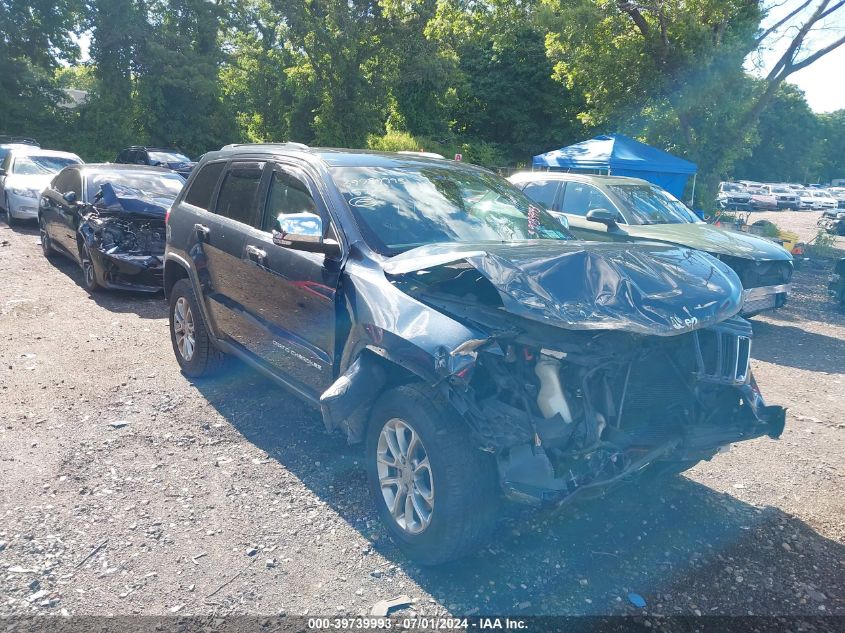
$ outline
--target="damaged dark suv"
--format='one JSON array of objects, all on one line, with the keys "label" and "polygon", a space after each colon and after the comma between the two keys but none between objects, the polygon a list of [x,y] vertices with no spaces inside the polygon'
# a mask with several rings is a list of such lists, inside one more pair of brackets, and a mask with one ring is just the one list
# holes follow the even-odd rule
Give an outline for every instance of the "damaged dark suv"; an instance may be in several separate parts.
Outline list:
[{"label": "damaged dark suv", "polygon": [[583,242],[507,182],[485,170],[458,163],[402,155],[316,149],[283,145],[234,146],[205,156],[174,205],[168,222],[164,285],[169,302],[172,346],[185,374],[196,378],[220,369],[226,354],[237,356],[320,409],[327,430],[365,444],[367,479],[381,518],[404,552],[424,564],[437,564],[470,552],[494,527],[501,498],[551,505],[566,504],[647,472],[684,470],[733,442],[781,434],[786,414],[780,406],[766,406],[750,370],[751,326],[740,317],[742,287],[734,271],[711,255],[672,244]]}]

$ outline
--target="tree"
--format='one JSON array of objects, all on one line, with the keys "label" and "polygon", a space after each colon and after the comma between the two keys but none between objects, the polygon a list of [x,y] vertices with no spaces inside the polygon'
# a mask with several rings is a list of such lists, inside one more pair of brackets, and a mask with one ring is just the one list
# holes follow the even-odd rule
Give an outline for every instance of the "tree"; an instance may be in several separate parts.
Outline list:
[{"label": "tree", "polygon": [[140,138],[149,143],[179,148],[193,155],[219,148],[221,144],[236,135],[231,116],[224,110],[218,76],[223,56],[219,39],[226,15],[220,3],[203,0],[150,0],[144,8],[145,31],[136,44],[137,78],[135,84],[136,117]]},{"label": "tree", "polygon": [[80,0],[0,0],[0,122],[0,133],[38,136],[43,141],[45,135],[52,137],[59,133],[57,104],[62,97],[53,84],[54,73],[62,62],[70,63],[78,59],[79,49],[71,35],[77,28],[82,7]]},{"label": "tree", "polygon": [[818,161],[819,143],[821,139],[821,124],[818,117],[811,111],[801,90],[788,83],[782,85],[760,117],[756,132],[758,140],[750,156],[738,161],[730,173],[737,178],[764,181],[789,182],[807,182]]}]

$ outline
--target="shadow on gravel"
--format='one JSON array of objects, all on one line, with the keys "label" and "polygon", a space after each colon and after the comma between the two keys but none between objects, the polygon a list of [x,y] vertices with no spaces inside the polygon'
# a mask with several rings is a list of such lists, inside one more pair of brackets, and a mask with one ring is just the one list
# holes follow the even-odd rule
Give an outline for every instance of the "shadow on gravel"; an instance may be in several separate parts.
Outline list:
[{"label": "shadow on gravel", "polygon": [[[436,599],[456,614],[622,614],[638,611],[627,602],[629,591],[643,595],[651,613],[692,614],[697,610],[704,614],[845,614],[845,602],[841,569],[845,556],[845,546],[821,536],[803,522],[772,507],[759,509],[681,476],[657,488],[631,485],[615,490],[604,498],[582,503],[559,513],[514,510],[500,525],[489,547],[457,563],[435,569],[421,568],[408,561],[386,537],[368,497],[360,447],[349,447],[342,437],[325,435],[318,413],[239,363],[235,363],[224,377],[193,383],[209,402],[249,440],[298,477],[314,493]],[[358,566],[354,549],[338,565],[343,568]],[[364,556],[363,574],[377,567]],[[415,592],[396,586],[395,595]]]},{"label": "shadow on gravel", "polygon": [[[168,317],[168,307],[161,292],[154,294],[116,290],[102,290],[95,293],[89,293],[90,298],[103,308],[112,312],[123,313],[133,313],[144,319],[159,319]],[[84,289],[83,276],[80,266],[66,256],[57,253],[51,258],[50,262],[55,268],[63,273],[76,284]]]},{"label": "shadow on gravel", "polygon": [[753,326],[755,339],[752,348],[753,358],[767,362],[812,371],[819,371],[831,373],[842,373],[845,356],[845,340],[830,336],[809,332],[801,328],[788,325],[779,325],[764,321],[756,321]]}]

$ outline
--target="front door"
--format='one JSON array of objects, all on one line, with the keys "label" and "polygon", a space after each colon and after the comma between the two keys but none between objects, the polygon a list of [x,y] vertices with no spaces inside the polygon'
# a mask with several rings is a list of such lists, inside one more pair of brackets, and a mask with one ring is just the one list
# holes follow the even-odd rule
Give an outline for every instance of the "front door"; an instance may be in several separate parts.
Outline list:
[{"label": "front door", "polygon": [[246,344],[252,352],[284,377],[316,395],[325,390],[333,380],[333,370],[336,315],[335,301],[340,272],[340,263],[329,259],[323,254],[300,251],[273,244],[272,233],[276,220],[281,215],[296,213],[310,213],[320,216],[325,229],[324,237],[334,237],[334,231],[325,204],[310,180],[297,168],[275,165],[271,171],[260,224],[246,236],[242,258],[256,282],[247,307],[253,330]]},{"label": "front door", "polygon": [[[567,217],[571,232],[579,239],[591,241],[627,241],[627,236],[617,228],[608,229],[608,226],[602,223],[587,220],[586,216],[591,210],[602,209],[610,211],[618,211],[610,199],[595,186],[577,181],[567,181],[561,198],[560,209]],[[624,219],[619,215],[619,222],[623,223]]]}]

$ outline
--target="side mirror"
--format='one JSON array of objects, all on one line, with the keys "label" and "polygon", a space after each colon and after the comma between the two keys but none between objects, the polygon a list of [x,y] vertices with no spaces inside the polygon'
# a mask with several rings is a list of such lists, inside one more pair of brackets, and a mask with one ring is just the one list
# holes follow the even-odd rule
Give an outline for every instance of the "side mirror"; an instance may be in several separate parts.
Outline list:
[{"label": "side mirror", "polygon": [[340,246],[335,240],[323,238],[323,220],[318,214],[306,212],[287,214],[280,214],[275,221],[272,236],[273,243],[279,246],[309,252],[321,253],[331,257],[339,256],[340,252]]},{"label": "side mirror", "polygon": [[6,170],[4,168],[0,168],[0,177],[5,176],[6,174]]},{"label": "side mirror", "polygon": [[586,218],[589,221],[605,224],[609,228],[613,228],[617,226],[618,215],[617,213],[603,208],[593,209],[587,213]]},{"label": "side mirror", "polygon": [[72,206],[76,205],[78,202],[77,194],[73,191],[69,191],[62,194],[62,198],[66,201],[65,202]]}]

